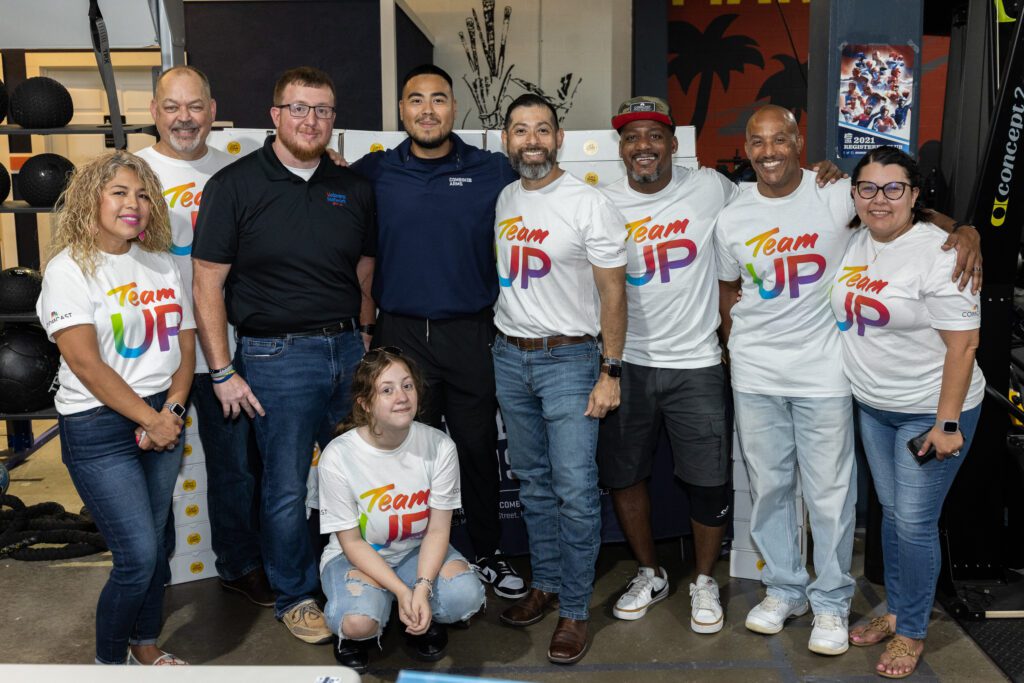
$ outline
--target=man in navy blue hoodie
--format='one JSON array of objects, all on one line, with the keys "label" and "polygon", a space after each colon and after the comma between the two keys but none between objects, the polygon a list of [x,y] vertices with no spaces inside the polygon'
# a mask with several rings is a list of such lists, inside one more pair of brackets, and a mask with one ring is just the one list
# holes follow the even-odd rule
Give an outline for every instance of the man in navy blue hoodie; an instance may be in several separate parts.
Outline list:
[{"label": "man in navy blue hoodie", "polygon": [[420,365],[430,385],[424,421],[441,428],[442,415],[459,452],[463,508],[479,571],[499,596],[516,599],[526,593],[524,582],[500,555],[499,474],[495,451],[497,439],[495,386],[490,346],[495,336],[492,308],[498,293],[493,234],[495,204],[501,189],[518,178],[505,156],[475,148],[453,134],[456,107],[450,75],[429,63],[413,69],[404,78],[400,114],[409,138],[393,150],[368,154],[351,167],[373,182],[378,203],[379,236],[372,295],[380,309],[373,335],[373,346],[396,346]]}]

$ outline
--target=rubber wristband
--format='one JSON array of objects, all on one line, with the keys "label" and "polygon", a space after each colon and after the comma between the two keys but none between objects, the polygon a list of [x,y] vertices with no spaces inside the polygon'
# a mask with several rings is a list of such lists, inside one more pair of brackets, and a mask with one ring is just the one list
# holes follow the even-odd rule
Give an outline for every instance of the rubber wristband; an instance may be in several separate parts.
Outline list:
[{"label": "rubber wristband", "polygon": [[236,374],[234,370],[231,370],[228,374],[220,376],[215,377],[211,375],[211,382],[216,384],[223,383],[230,379],[230,378]]}]

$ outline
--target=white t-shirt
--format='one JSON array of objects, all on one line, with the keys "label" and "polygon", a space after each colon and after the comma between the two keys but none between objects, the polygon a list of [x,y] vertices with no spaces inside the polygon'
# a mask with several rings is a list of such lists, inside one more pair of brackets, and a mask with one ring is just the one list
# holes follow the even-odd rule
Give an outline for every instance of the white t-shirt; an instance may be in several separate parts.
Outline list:
[{"label": "white t-shirt", "polygon": [[[179,160],[160,153],[152,146],[135,153],[150,165],[161,181],[164,197],[168,205],[172,234],[172,245],[170,250],[181,274],[187,296],[192,302],[192,262],[191,257],[194,229],[204,188],[208,179],[222,168],[232,163],[237,159],[222,151],[211,147],[201,159],[194,161]],[[210,370],[200,347],[197,342],[196,349],[196,373],[205,373]],[[235,349],[234,329],[229,325],[228,333],[229,351],[233,357]]]},{"label": "white t-shirt", "polygon": [[[36,312],[51,341],[55,332],[76,325],[91,325],[95,327],[101,359],[115,371],[140,397],[147,397],[168,388],[181,360],[178,331],[195,328],[191,305],[184,291],[180,275],[169,254],[143,251],[134,241],[124,255],[101,254],[95,274],[88,277],[72,259],[67,249],[60,252],[46,266],[41,294],[36,304]],[[102,405],[71,371],[62,356],[58,376],[60,385],[55,398],[56,410],[63,415],[72,414]]]},{"label": "white t-shirt", "polygon": [[829,289],[848,243],[855,232],[846,226],[855,213],[848,179],[818,188],[814,173],[805,169],[800,187],[786,198],[764,198],[755,185],[748,186],[722,211],[715,231],[719,280],[728,281],[742,279],[742,299],[731,308],[732,326],[728,344],[733,388],[741,392],[765,395],[804,397],[834,397],[850,395],[850,384],[842,373],[840,344],[829,305]]},{"label": "white t-shirt", "polygon": [[[857,399],[875,408],[904,413],[935,413],[938,406],[946,348],[937,330],[972,330],[980,327],[980,297],[967,289],[961,292],[951,278],[957,252],[940,250],[949,235],[931,223],[919,223],[892,242],[880,243],[872,239],[867,229],[858,230],[835,276],[831,294],[831,306],[841,333],[843,365]],[[971,383],[963,407],[966,411],[976,406],[984,399],[985,382],[982,372],[975,361]]]},{"label": "white t-shirt", "polygon": [[626,265],[624,217],[601,192],[568,173],[563,173],[559,178],[539,190],[525,190],[521,182],[510,183],[500,194],[495,211],[495,234],[500,291],[496,305],[495,324],[506,335],[535,338],[559,335],[597,335],[600,329],[600,301],[591,266],[612,268]]},{"label": "white t-shirt", "polygon": [[626,218],[628,260],[626,282],[629,317],[623,360],[648,367],[699,368],[717,365],[722,359],[716,331],[719,325],[718,288],[713,241],[714,224],[721,210],[739,191],[737,186],[715,170],[706,168],[698,170],[674,166],[669,184],[656,194],[643,194],[632,189],[625,177],[603,190]]},{"label": "white t-shirt", "polygon": [[454,510],[461,506],[459,466],[455,444],[445,433],[415,421],[406,440],[397,449],[390,451],[380,450],[369,444],[353,429],[332,440],[321,455],[319,462],[320,531],[331,536],[321,558],[321,572],[328,561],[343,552],[335,532],[359,527],[362,538],[373,547],[390,566],[395,567],[410,552],[419,546],[426,529],[431,509]]}]

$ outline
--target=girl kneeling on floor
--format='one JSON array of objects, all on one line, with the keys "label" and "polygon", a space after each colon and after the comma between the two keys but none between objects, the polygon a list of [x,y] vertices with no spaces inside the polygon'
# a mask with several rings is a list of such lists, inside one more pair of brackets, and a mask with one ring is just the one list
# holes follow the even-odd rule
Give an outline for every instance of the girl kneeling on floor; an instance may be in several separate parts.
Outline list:
[{"label": "girl kneeling on floor", "polygon": [[182,456],[182,418],[194,371],[195,325],[184,283],[168,251],[172,243],[169,220],[159,181],[145,161],[125,151],[103,154],[76,170],[58,204],[53,235],[53,258],[48,262],[36,309],[41,323],[61,353],[56,400],[62,459],[77,490],[112,553],[113,567],[96,606],[96,662],[100,664],[185,664],[181,659],[158,649],[165,583],[169,579],[164,534]]},{"label": "girl kneeling on floor", "polygon": [[428,662],[443,658],[448,636],[442,625],[464,621],[481,609],[485,596],[484,587],[466,560],[449,543],[452,511],[461,506],[458,459],[454,442],[443,432],[415,421],[424,383],[414,363],[391,346],[369,351],[360,362],[352,383],[353,409],[334,440],[325,449],[318,464],[321,532],[332,534],[321,560],[321,582],[327,598],[325,613],[329,626],[339,637],[335,654],[340,664],[365,672],[370,641],[379,637],[388,620],[394,599],[415,657]]}]

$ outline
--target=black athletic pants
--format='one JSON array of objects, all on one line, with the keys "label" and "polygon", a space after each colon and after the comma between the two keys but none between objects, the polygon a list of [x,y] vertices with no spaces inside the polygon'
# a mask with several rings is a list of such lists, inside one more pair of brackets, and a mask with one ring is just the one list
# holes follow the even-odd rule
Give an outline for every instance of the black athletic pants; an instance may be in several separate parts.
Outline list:
[{"label": "black athletic pants", "polygon": [[443,320],[430,320],[379,312],[372,346],[395,346],[419,365],[429,388],[421,420],[442,430],[442,416],[458,451],[461,477],[461,496],[469,535],[478,558],[492,555],[499,547],[501,531],[498,516],[499,482],[499,465],[496,453],[497,432],[496,419],[497,406],[491,349],[495,334],[492,309],[486,309],[475,315]]}]

